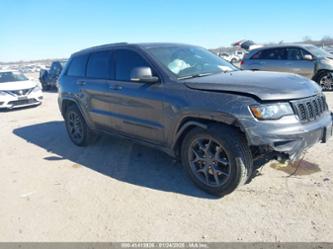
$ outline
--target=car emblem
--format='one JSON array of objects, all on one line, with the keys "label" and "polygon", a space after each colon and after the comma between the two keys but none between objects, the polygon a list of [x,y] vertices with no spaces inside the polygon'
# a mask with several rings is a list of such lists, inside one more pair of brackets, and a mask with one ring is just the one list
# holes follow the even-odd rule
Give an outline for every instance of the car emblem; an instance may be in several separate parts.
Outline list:
[{"label": "car emblem", "polygon": [[19,93],[19,95],[23,95],[23,90],[20,90]]}]

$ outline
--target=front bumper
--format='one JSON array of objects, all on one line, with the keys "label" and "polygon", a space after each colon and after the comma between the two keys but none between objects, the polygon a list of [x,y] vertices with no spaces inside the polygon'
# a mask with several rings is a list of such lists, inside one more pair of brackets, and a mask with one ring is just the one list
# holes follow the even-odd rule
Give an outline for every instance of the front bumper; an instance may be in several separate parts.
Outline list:
[{"label": "front bumper", "polygon": [[9,109],[20,108],[24,107],[40,105],[42,102],[43,98],[42,91],[35,91],[37,92],[32,92],[29,94],[25,96],[13,96],[8,94],[5,96],[1,96],[0,99],[0,109]]},{"label": "front bumper", "polygon": [[273,151],[287,156],[292,161],[299,159],[303,152],[310,148],[315,144],[320,142],[325,143],[332,135],[332,122],[333,118],[332,113],[326,112],[318,119],[308,123],[302,124],[293,116],[286,117],[278,121],[274,121],[262,122],[258,121],[256,125],[246,129],[246,134],[250,145],[259,146],[268,146]]}]

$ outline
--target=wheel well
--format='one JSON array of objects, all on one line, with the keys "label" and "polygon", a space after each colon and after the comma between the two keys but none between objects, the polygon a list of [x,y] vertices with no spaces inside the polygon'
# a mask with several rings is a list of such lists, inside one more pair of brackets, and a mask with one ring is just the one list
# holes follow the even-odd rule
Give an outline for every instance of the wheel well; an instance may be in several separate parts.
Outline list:
[{"label": "wheel well", "polygon": [[62,101],[61,112],[63,116],[64,116],[68,107],[74,105],[78,105],[74,102],[76,101],[66,99]]},{"label": "wheel well", "polygon": [[[174,145],[174,151],[177,158],[179,158],[180,153],[181,145],[185,137],[192,129],[196,128],[200,128],[204,129],[204,127],[208,127],[214,125],[227,125],[233,127],[234,127],[240,131],[244,136],[246,140],[246,138],[245,134],[237,120],[231,123],[228,123],[211,120],[204,119],[198,118],[185,118],[178,127],[177,134],[180,132]],[[183,130],[182,130],[185,125],[190,124]]]},{"label": "wheel well", "polygon": [[320,69],[320,71],[319,69],[313,77],[312,80],[317,81],[318,80],[318,76],[323,72],[332,72],[332,71],[325,69]]}]

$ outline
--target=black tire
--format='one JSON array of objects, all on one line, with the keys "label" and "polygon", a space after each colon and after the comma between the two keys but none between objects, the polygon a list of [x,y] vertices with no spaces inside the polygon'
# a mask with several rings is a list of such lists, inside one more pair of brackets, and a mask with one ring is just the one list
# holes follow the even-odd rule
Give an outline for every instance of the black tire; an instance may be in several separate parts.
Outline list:
[{"label": "black tire", "polygon": [[[220,197],[230,193],[235,190],[239,186],[245,184],[252,175],[253,162],[252,155],[245,138],[238,129],[225,125],[213,125],[206,130],[199,128],[194,128],[184,138],[181,148],[181,160],[186,172],[197,186],[203,190],[209,193]],[[206,174],[202,174],[202,177],[198,177],[200,176],[198,172],[202,173],[203,168],[207,168],[207,165],[213,166],[206,162],[201,162],[195,158],[194,160],[190,158],[195,147],[191,147],[195,144],[195,141],[204,140],[205,136],[214,142],[207,142],[205,149],[211,145],[211,143],[218,144],[215,149],[215,157],[218,150],[225,155],[223,164],[219,165],[214,163],[214,173],[207,170]],[[216,186],[206,182],[208,179],[213,177],[216,183]],[[198,166],[193,161],[199,162],[199,167],[194,170],[193,168]],[[228,176],[223,167],[228,167]],[[192,155],[198,156],[200,149]],[[219,186],[220,180],[225,180]],[[216,176],[215,172],[219,172],[219,176]],[[220,166],[219,170],[215,168]],[[215,176],[219,179],[217,182]],[[207,177],[207,174],[212,174]]]},{"label": "black tire", "polygon": [[88,126],[80,111],[77,106],[73,104],[68,107],[67,108],[64,116],[65,118],[66,129],[69,136],[71,140],[75,145],[80,146],[86,146],[96,141],[97,136],[96,135]]},{"label": "black tire", "polygon": [[42,83],[42,90],[44,91],[48,91],[49,90],[49,86],[45,84]]},{"label": "black tire", "polygon": [[[321,71],[315,78],[315,80],[319,85],[322,89],[324,91],[332,91],[333,89],[333,82],[331,73],[328,71]],[[324,81],[326,80],[330,80],[330,84],[329,82],[325,84]]]},{"label": "black tire", "polygon": [[238,61],[236,59],[232,59],[231,62],[231,64],[234,64]]}]

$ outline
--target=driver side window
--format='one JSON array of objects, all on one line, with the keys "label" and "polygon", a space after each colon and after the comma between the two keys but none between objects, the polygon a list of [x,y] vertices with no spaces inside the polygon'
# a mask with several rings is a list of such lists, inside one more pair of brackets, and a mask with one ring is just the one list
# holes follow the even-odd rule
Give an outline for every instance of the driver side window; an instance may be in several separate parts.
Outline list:
[{"label": "driver side window", "polygon": [[300,49],[299,48],[291,47],[292,48],[287,48],[287,56],[288,60],[303,60],[303,56]]},{"label": "driver side window", "polygon": [[150,65],[146,62],[147,61],[143,58],[137,53],[133,51],[129,50],[117,50],[114,55],[115,71],[115,80],[122,81],[130,81],[130,78],[131,72],[134,68],[139,67],[150,67]]}]

